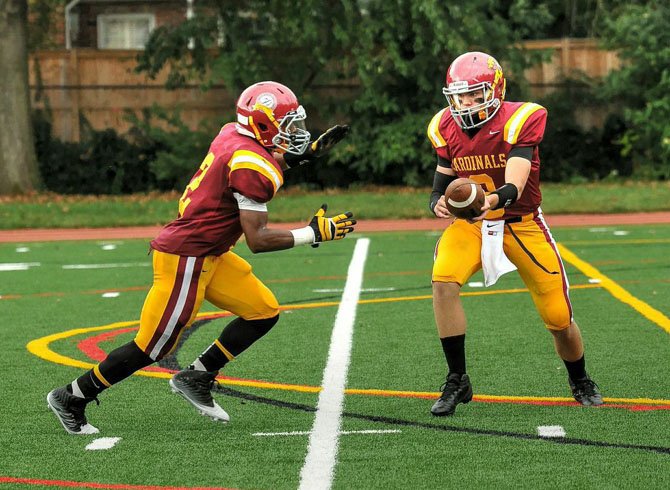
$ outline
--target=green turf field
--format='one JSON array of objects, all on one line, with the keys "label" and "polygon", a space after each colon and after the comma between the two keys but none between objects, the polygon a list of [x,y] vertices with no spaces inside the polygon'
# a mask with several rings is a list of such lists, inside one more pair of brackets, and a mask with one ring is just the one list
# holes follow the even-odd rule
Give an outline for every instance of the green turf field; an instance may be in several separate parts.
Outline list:
[{"label": "green turf field", "polygon": [[[72,380],[111,349],[131,339],[152,275],[146,241],[0,244],[0,298],[3,356],[0,379],[3,413],[0,481],[6,488],[191,488],[290,489],[314,477],[329,464],[311,444],[316,419],[329,416],[325,406],[316,411],[334,329],[342,319],[343,289],[353,287],[347,272],[359,239],[369,239],[355,318],[340,430],[327,446],[336,449],[332,487],[338,489],[409,488],[670,488],[670,225],[556,229],[552,232],[563,248],[575,315],[585,337],[587,366],[607,400],[602,408],[583,408],[571,402],[566,373],[520,279],[512,272],[488,290],[473,284],[462,288],[469,321],[467,341],[468,367],[476,398],[447,419],[433,418],[428,411],[445,376],[445,364],[433,321],[429,279],[436,233],[387,233],[355,234],[341,242],[253,256],[242,243],[236,249],[275,293],[284,310],[273,331],[224,369],[218,401],[231,416],[230,424],[217,424],[201,416],[167,387],[170,371],[186,365],[215,339],[226,322],[208,304],[174,356],[161,363],[162,370],[140,373],[100,395],[101,405],[87,408],[88,419],[102,431],[94,436],[68,436],[44,403],[47,391]],[[121,438],[110,450],[86,450],[86,446],[99,437]],[[561,426],[565,437],[538,437],[538,427]]]}]

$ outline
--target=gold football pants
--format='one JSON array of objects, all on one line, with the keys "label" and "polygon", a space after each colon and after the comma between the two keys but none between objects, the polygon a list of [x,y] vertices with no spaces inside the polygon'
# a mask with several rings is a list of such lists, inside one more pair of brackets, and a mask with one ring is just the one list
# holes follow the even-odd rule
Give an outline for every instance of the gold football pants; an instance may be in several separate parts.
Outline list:
[{"label": "gold football pants", "polygon": [[254,275],[250,264],[230,250],[220,256],[196,257],[179,256],[153,250],[154,282],[147,296],[141,313],[139,330],[134,340],[138,347],[154,360],[159,360],[170,352],[176,345],[183,330],[191,325],[205,299],[220,309],[226,310],[246,320],[256,320],[270,318],[279,313],[277,300],[271,291]]},{"label": "gold football pants", "polygon": [[[519,222],[506,223],[503,239],[503,249],[508,258],[517,268],[522,279],[529,290],[534,303],[547,328],[553,330],[561,330],[569,327],[572,320],[572,308],[569,297],[569,283],[556,245],[541,212],[524,216]],[[436,247],[432,278],[433,282],[455,282],[462,286],[476,272],[481,268],[482,221],[472,224],[457,218],[443,233]]]}]

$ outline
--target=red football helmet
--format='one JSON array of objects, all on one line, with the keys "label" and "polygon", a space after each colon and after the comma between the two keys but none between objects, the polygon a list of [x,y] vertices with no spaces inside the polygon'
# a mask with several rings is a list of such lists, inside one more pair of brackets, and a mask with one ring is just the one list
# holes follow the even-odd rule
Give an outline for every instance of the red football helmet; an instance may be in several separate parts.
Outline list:
[{"label": "red football helmet", "polygon": [[305,128],[306,112],[299,103],[295,95],[288,87],[273,81],[264,81],[252,85],[243,91],[237,102],[237,129],[240,133],[254,138],[265,147],[278,149],[293,154],[300,155],[304,153],[310,142],[311,135]]},{"label": "red football helmet", "polygon": [[[506,82],[501,66],[496,59],[486,53],[478,52],[468,52],[455,59],[447,70],[446,79],[446,86],[442,90],[447,99],[452,116],[461,128],[468,129],[480,126],[492,118],[501,106],[505,96]],[[461,95],[471,92],[481,90],[483,95],[482,101],[476,99],[476,104],[469,107],[463,107],[461,103]]]}]

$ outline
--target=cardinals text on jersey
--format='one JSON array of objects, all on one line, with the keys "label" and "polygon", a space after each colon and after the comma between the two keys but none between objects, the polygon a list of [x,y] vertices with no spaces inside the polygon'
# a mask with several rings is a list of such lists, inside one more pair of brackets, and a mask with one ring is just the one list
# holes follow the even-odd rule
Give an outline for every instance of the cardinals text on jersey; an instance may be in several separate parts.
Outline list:
[{"label": "cardinals text on jersey", "polygon": [[540,161],[538,147],[543,137],[547,115],[546,109],[537,104],[529,102],[503,102],[502,106],[491,120],[482,125],[472,137],[457,125],[447,107],[434,116],[428,127],[428,136],[438,155],[451,162],[452,168],[459,177],[467,177],[481,184],[488,193],[503,185],[507,156],[514,146],[533,147],[530,175],[521,198],[510,207],[490,213],[489,219],[506,218],[524,215],[535,211],[541,203],[541,195],[539,184]]}]

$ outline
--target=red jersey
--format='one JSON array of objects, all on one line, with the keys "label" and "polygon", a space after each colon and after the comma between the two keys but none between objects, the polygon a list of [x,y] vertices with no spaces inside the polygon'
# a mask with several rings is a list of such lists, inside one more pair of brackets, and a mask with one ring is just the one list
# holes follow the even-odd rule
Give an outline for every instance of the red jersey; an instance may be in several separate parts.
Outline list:
[{"label": "red jersey", "polygon": [[179,213],[177,219],[167,224],[151,244],[153,248],[162,252],[186,256],[199,256],[219,255],[229,250],[242,235],[238,203],[233,193],[238,193],[257,202],[264,203],[270,201],[283,183],[283,173],[279,164],[266,149],[252,138],[239,134],[232,123],[224,126],[211,144],[207,155],[185,190],[179,201]]},{"label": "red jersey", "polygon": [[538,146],[543,137],[547,115],[546,109],[537,104],[529,102],[504,102],[495,116],[480,127],[477,133],[471,138],[466,131],[460,128],[451,115],[449,108],[445,108],[434,116],[428,127],[428,136],[438,155],[451,162],[451,167],[459,177],[468,177],[481,184],[488,193],[505,184],[505,170],[508,154],[513,147],[533,147],[530,173],[522,195],[514,204],[503,210],[490,212],[489,219],[507,218],[524,215],[535,211],[541,203],[541,196],[539,175],[540,171],[540,163]]}]

